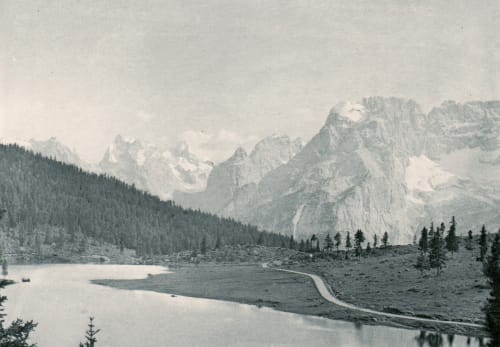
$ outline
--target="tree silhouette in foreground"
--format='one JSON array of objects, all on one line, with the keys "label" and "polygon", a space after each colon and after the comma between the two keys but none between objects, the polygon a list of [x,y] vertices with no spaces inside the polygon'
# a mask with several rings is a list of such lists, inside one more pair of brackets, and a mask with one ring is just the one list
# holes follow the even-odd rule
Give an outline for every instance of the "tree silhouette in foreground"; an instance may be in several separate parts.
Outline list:
[{"label": "tree silhouette in foreground", "polygon": [[[25,322],[20,319],[17,319],[11,323],[8,327],[4,326],[5,319],[2,319],[6,316],[3,312],[3,303],[7,300],[7,296],[0,296],[0,347],[35,347],[37,344],[31,344],[27,342],[30,334],[33,331],[37,324],[30,321]],[[13,281],[2,279],[0,281],[0,289],[2,289],[6,286],[13,283]]]},{"label": "tree silhouette in foreground", "polygon": [[80,342],[79,347],[95,347],[97,342],[97,340],[96,336],[100,331],[100,329],[95,329],[95,325],[93,323],[94,317],[90,317],[89,320],[88,329],[85,336],[86,340],[85,343],[81,343]]},{"label": "tree silhouette in foreground", "polygon": [[500,346],[500,267],[499,269],[500,261],[500,235],[496,233],[494,241],[491,247],[491,254],[487,259],[484,269],[484,272],[488,279],[488,282],[491,289],[490,296],[487,300],[487,302],[483,309],[486,316],[486,328],[490,335],[490,339],[489,346]]}]

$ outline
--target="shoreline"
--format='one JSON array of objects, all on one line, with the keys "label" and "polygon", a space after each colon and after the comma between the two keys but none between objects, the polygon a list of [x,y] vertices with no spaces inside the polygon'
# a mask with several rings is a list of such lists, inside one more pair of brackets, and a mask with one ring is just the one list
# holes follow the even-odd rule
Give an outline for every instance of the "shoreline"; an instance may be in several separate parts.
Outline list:
[{"label": "shoreline", "polygon": [[[265,269],[259,264],[204,264],[196,266],[186,264],[178,267],[168,269],[173,272],[169,274],[153,275],[141,280],[95,280],[91,283],[109,286],[120,289],[139,290],[148,290],[168,294],[218,300],[271,308],[280,311],[346,321],[368,325],[376,325],[415,330],[424,330],[442,334],[453,334],[477,337],[487,337],[487,333],[482,327],[470,326],[422,320],[414,320],[393,315],[377,314],[340,306],[327,300],[321,295],[312,278],[296,273],[285,272],[271,267]],[[346,303],[351,306],[359,303]],[[325,284],[329,283],[320,276]]]}]

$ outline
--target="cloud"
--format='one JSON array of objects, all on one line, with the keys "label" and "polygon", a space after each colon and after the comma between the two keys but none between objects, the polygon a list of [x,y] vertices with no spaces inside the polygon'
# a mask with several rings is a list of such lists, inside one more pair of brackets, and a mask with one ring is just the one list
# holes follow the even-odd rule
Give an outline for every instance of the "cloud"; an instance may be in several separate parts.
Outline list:
[{"label": "cloud", "polygon": [[251,149],[259,139],[257,136],[252,135],[246,136],[238,134],[234,132],[222,129],[215,133],[208,133],[204,131],[187,130],[179,135],[178,140],[186,142],[193,153],[200,157],[217,163],[225,160],[233,154],[237,147],[241,146],[247,150]]},{"label": "cloud", "polygon": [[139,110],[136,114],[135,116],[141,120],[147,122],[148,122],[156,118],[157,116],[157,115],[147,112],[143,110]]}]

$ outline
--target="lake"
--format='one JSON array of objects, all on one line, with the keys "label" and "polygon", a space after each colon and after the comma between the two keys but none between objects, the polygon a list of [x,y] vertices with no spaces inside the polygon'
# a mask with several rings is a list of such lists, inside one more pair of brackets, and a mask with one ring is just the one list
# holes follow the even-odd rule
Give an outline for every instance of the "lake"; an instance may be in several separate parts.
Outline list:
[{"label": "lake", "polygon": [[[87,326],[89,316],[94,316],[96,327],[102,330],[98,335],[97,347],[220,346],[340,346],[352,347],[425,346],[440,346],[432,342],[440,337],[433,335],[419,339],[420,331],[377,326],[359,325],[347,322],[275,311],[271,309],[221,301],[185,297],[145,291],[132,291],[115,289],[90,283],[91,279],[130,279],[143,278],[150,274],[164,273],[166,269],[156,266],[101,265],[72,265],[9,266],[9,278],[19,281],[23,277],[29,277],[32,282],[13,284],[2,292],[9,298],[6,304],[7,322],[19,316],[25,320],[32,319],[39,324],[32,339],[40,347],[59,347],[77,346],[83,339]],[[473,337],[468,345],[466,336],[454,336],[453,344],[449,344],[447,335],[442,335],[443,346],[463,347],[480,345]]]}]

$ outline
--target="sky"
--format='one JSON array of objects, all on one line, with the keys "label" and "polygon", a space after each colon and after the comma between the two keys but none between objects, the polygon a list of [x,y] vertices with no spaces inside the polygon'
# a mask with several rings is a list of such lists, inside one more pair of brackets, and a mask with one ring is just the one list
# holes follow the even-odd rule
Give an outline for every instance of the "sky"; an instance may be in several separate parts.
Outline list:
[{"label": "sky", "polygon": [[500,2],[496,0],[416,1],[388,1],[210,0],[114,1],[70,0],[0,0],[0,137],[43,140],[53,136],[78,152],[83,159],[93,162],[100,160],[106,148],[117,134],[127,135],[155,143],[172,143],[183,139],[216,162],[225,158],[239,145],[250,146],[260,138],[277,132],[307,140],[319,130],[333,106],[343,100],[356,101],[366,96],[397,96],[417,100],[426,111],[446,100],[466,101],[500,99]]}]

